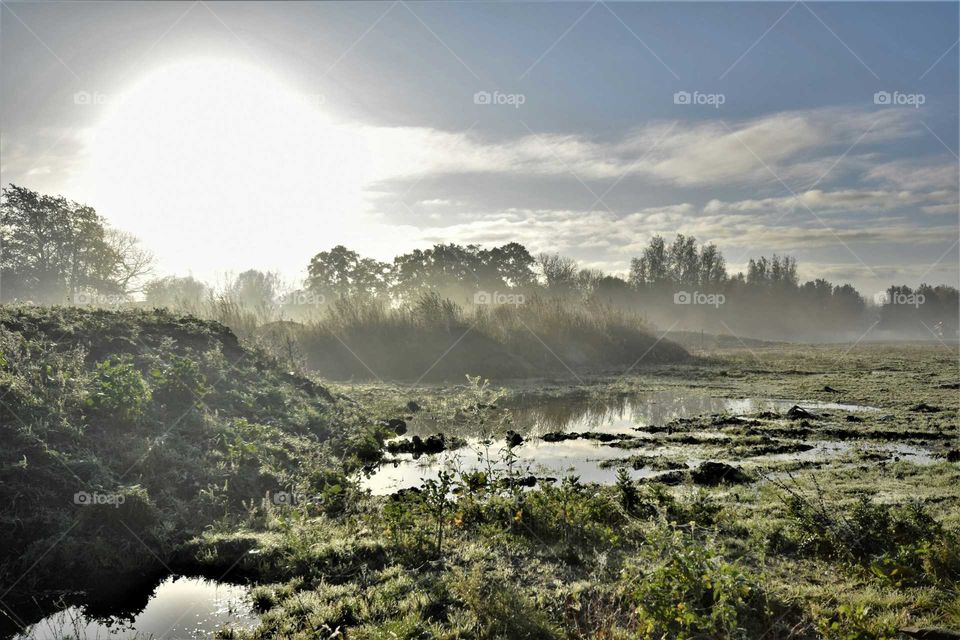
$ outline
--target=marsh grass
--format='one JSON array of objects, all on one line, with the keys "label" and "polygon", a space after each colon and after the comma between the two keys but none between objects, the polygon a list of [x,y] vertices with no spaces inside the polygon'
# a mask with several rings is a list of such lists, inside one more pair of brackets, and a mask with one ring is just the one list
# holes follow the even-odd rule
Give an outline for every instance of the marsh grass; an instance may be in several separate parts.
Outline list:
[{"label": "marsh grass", "polygon": [[[451,467],[448,480],[433,490],[374,497],[357,490],[355,472],[379,457],[385,434],[376,419],[429,411],[480,438],[479,454],[510,456],[504,433],[513,426],[500,391],[478,376],[458,386],[342,385],[359,403],[295,372],[271,354],[245,347],[222,324],[161,312],[117,311],[0,308],[0,435],[4,552],[0,575],[5,585],[36,561],[34,572],[17,587],[28,594],[86,576],[102,585],[120,569],[142,574],[155,566],[154,553],[175,571],[249,581],[261,624],[252,629],[223,630],[224,638],[667,638],[880,640],[908,623],[950,627],[958,622],[956,508],[960,473],[955,464],[877,463],[856,459],[799,468],[795,483],[772,478],[749,485],[702,488],[620,478],[615,486],[587,484],[572,476],[526,489],[517,482],[526,471],[518,464],[467,471]],[[776,389],[788,396],[816,397],[825,384],[856,390],[867,404],[894,392],[889,430],[925,428],[952,434],[952,410],[914,416],[907,408],[923,400],[947,406],[946,384],[955,364],[942,354],[909,364],[908,376],[871,375],[871,368],[900,366],[902,352],[888,359],[858,354],[852,362],[771,360],[768,372],[747,353],[722,364],[694,363],[681,371],[697,384],[722,384],[724,389]],[[474,320],[492,344],[505,344],[531,327],[556,340],[619,327],[616,316],[562,316],[548,308],[486,309],[478,316],[432,298],[418,310],[344,306],[327,329],[396,338],[404,330],[453,335]],[[120,492],[126,500],[120,509],[100,504],[78,510],[70,498],[79,487]],[[621,394],[640,382],[619,377],[604,393]],[[278,491],[300,498],[276,502]],[[76,518],[80,524],[54,545]]]},{"label": "marsh grass", "polygon": [[302,324],[267,325],[258,332],[276,342],[291,341],[296,344],[308,368],[334,378],[461,379],[467,373],[499,378],[522,377],[561,372],[568,373],[567,368],[594,369],[634,363],[642,357],[648,363],[678,361],[687,357],[684,349],[667,341],[658,342],[639,316],[598,303],[583,303],[533,296],[520,305],[474,306],[466,309],[435,294],[422,294],[411,302],[395,307],[377,299],[344,299],[328,304],[325,313]]}]

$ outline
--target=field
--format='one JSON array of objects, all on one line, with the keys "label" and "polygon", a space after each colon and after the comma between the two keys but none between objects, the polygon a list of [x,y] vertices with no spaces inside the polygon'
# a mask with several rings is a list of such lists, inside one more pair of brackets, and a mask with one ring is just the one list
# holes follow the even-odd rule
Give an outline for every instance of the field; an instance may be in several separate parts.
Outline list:
[{"label": "field", "polygon": [[[118,614],[117,590],[138,591],[146,601],[153,586],[172,573],[247,585],[257,621],[218,631],[225,638],[894,638],[909,628],[960,629],[960,475],[956,352],[942,345],[764,346],[703,352],[680,364],[640,364],[627,375],[610,372],[516,382],[472,379],[456,384],[327,383],[285,371],[267,354],[241,346],[223,326],[159,313],[7,309],[3,318],[4,355],[3,484],[5,539],[18,541],[4,556],[2,590],[10,634],[64,605],[86,605],[89,615]],[[77,480],[92,490],[125,496],[119,505],[76,505]],[[377,480],[392,468],[424,477],[418,489],[397,490]],[[564,472],[572,458],[544,454],[584,451]]]}]

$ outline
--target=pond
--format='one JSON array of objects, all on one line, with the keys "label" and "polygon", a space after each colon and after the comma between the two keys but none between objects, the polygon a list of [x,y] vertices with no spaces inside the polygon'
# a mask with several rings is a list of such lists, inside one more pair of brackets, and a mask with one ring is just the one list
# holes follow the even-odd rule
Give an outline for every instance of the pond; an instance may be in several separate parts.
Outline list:
[{"label": "pond", "polygon": [[[647,447],[642,441],[650,436],[637,431],[638,427],[665,424],[675,419],[716,414],[743,415],[764,411],[785,412],[796,404],[811,411],[862,412],[872,413],[881,411],[875,407],[848,404],[761,398],[719,398],[691,388],[675,388],[614,397],[581,395],[557,397],[523,396],[501,403],[512,413],[514,430],[525,437],[523,444],[513,449],[510,465],[525,474],[558,478],[571,474],[576,475],[584,482],[611,483],[616,479],[617,465],[609,463],[635,454],[680,457],[689,467],[717,457],[708,455],[702,448],[651,441]],[[423,438],[436,433],[463,437],[467,446],[417,458],[409,454],[392,455],[372,472],[361,477],[361,486],[376,494],[385,494],[420,485],[424,479],[434,477],[445,468],[464,470],[506,470],[502,433],[487,448],[475,434],[466,432],[467,426],[415,418],[408,422],[408,438],[417,435]],[[632,438],[636,446],[626,450],[607,445],[594,439],[577,439],[549,442],[539,439],[545,434],[559,432],[610,434]],[[853,446],[848,442],[819,441],[808,451],[768,456],[772,460],[811,459],[841,455]],[[650,476],[659,472],[646,467],[638,469],[626,466],[633,478]],[[716,439],[726,437],[718,432],[691,432]],[[891,455],[914,456],[916,451],[892,451]]]},{"label": "pond", "polygon": [[64,638],[112,640],[145,639],[182,639],[211,637],[216,630],[223,626],[251,628],[259,621],[254,613],[247,588],[198,578],[168,577],[158,585],[143,608],[106,618],[89,616],[82,607],[72,606],[50,615],[31,626],[26,633],[14,637],[18,640],[60,640]]}]

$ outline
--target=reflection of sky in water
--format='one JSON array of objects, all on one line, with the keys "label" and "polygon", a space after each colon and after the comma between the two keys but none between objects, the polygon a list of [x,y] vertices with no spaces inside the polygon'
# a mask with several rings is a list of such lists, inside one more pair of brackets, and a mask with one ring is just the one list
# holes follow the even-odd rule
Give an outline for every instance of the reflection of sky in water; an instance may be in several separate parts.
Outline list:
[{"label": "reflection of sky in water", "polygon": [[[842,404],[754,398],[735,399],[714,397],[688,389],[670,389],[617,397],[523,397],[502,403],[512,412],[514,429],[529,439],[514,450],[516,457],[515,468],[540,476],[561,477],[572,473],[585,482],[611,483],[615,479],[617,468],[599,468],[598,461],[640,455],[654,456],[668,454],[681,455],[689,465],[701,461],[688,456],[697,449],[680,445],[641,447],[624,451],[587,439],[545,442],[536,438],[548,432],[598,432],[630,435],[643,438],[634,428],[650,425],[662,425],[677,418],[713,414],[743,415],[763,411],[784,412],[795,404],[811,410],[858,411],[876,411],[876,408]],[[371,476],[362,478],[360,485],[376,493],[391,493],[397,489],[418,486],[427,478],[435,478],[440,470],[452,467],[462,470],[485,469],[487,457],[474,433],[466,432],[462,426],[419,419],[410,421],[408,437],[415,434],[423,437],[440,432],[465,438],[469,446],[414,460],[410,455],[395,456],[396,463],[383,463]],[[845,443],[836,443],[840,447],[829,447],[820,442],[812,451],[780,455],[783,459],[807,459],[840,454],[850,447]],[[502,461],[504,443],[502,433],[489,448],[493,469],[506,469]],[[635,478],[655,474],[649,469],[629,470]],[[719,437],[723,434],[711,433],[710,437]]]},{"label": "reflection of sky in water", "polygon": [[[553,477],[559,479],[567,475],[576,475],[584,482],[610,483],[615,480],[617,468],[600,468],[598,464],[601,460],[626,457],[632,454],[647,453],[654,456],[664,448],[651,445],[651,449],[636,449],[628,452],[587,440],[572,440],[552,443],[531,439],[513,450],[516,456],[512,467],[524,475],[534,474],[540,477]],[[397,463],[385,462],[369,477],[361,479],[361,485],[376,494],[391,493],[398,489],[419,486],[424,479],[435,478],[443,469],[486,470],[488,457],[482,444],[472,439],[467,447],[413,460],[410,455],[396,456]],[[501,437],[491,445],[489,451],[490,468],[502,471],[509,466],[503,461],[504,443]],[[635,478],[651,475],[651,470],[636,470],[628,469]]]},{"label": "reflection of sky in water", "polygon": [[638,426],[664,424],[678,418],[715,414],[743,415],[763,411],[785,412],[795,404],[813,410],[876,411],[871,407],[830,403],[748,398],[739,399],[714,397],[684,389],[655,391],[612,398],[538,398],[522,399],[504,405],[511,409],[518,431],[539,434],[554,431],[602,431],[612,433],[628,431]]},{"label": "reflection of sky in water", "polygon": [[71,607],[51,615],[37,623],[25,635],[17,636],[17,640],[59,640],[63,638],[122,640],[134,638],[176,639],[212,637],[214,632],[222,625],[252,627],[256,622],[246,588],[197,578],[170,578],[161,583],[142,611],[133,613],[133,622],[114,620],[103,622],[86,618],[78,607]]}]

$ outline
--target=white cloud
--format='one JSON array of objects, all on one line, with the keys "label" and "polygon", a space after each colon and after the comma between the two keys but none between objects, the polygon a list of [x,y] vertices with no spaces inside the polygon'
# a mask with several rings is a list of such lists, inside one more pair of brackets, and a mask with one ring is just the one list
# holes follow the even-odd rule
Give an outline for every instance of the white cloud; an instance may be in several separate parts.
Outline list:
[{"label": "white cloud", "polygon": [[818,179],[842,158],[831,150],[841,151],[856,142],[860,147],[916,134],[915,115],[898,110],[878,112],[834,108],[780,113],[741,122],[655,123],[640,127],[614,142],[596,142],[580,135],[528,134],[509,141],[487,142],[476,135],[419,128],[364,128],[364,136],[376,150],[377,174],[383,179],[423,174],[504,173],[534,176],[574,174],[582,180],[605,180],[634,175],[683,186],[768,182],[779,176],[785,179]]}]

